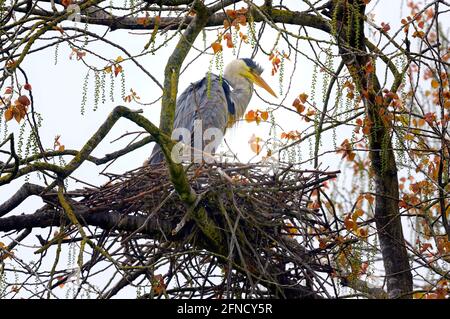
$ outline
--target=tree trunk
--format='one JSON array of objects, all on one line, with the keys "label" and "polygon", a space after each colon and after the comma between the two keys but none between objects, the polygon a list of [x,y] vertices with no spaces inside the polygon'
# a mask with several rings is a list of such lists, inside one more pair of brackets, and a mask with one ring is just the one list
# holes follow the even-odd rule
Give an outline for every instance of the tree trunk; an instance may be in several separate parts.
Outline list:
[{"label": "tree trunk", "polygon": [[367,66],[371,63],[371,58],[366,52],[364,29],[365,6],[363,0],[334,0],[333,14],[335,21],[335,37],[338,42],[341,55],[365,104],[367,116],[371,124],[369,136],[371,167],[373,173],[376,190],[375,209],[375,218],[384,266],[388,293],[390,298],[410,298],[413,287],[413,282],[404,239],[399,208],[399,189],[396,163],[392,145],[391,136],[390,122],[383,119],[381,109],[385,108],[381,87],[377,78],[375,71],[369,72]]}]

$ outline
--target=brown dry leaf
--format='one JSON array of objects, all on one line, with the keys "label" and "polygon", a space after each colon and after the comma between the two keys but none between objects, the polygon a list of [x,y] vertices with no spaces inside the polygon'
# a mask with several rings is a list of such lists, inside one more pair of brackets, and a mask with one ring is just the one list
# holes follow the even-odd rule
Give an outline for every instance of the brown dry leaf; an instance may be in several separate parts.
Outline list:
[{"label": "brown dry leaf", "polygon": [[164,284],[164,279],[162,275],[155,275],[153,278],[153,282],[152,287],[153,285],[153,290],[156,295],[160,295],[165,293],[166,289],[165,282]]},{"label": "brown dry leaf", "polygon": [[4,115],[6,122],[10,121],[13,117],[14,116],[13,107],[11,106],[5,111]]},{"label": "brown dry leaf", "polygon": [[23,105],[26,106],[30,105],[30,101],[28,97],[23,95],[18,98],[18,102]]},{"label": "brown dry leaf", "polygon": [[299,98],[302,103],[306,103],[306,102],[308,98],[308,94],[304,93],[301,93],[299,96]]}]

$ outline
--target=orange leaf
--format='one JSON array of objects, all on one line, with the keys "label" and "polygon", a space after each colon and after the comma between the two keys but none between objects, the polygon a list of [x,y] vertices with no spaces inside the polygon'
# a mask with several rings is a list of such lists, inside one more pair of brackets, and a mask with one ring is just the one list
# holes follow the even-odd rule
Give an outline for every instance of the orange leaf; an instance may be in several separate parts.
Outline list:
[{"label": "orange leaf", "polygon": [[302,104],[298,98],[296,98],[293,103],[292,105],[296,108],[297,112],[301,114],[305,110],[305,106]]},{"label": "orange leaf", "polygon": [[215,54],[223,50],[222,46],[219,42],[215,42],[211,44],[212,50],[213,48],[214,54]]},{"label": "orange leaf", "polygon": [[61,3],[63,6],[67,8],[71,3],[72,5],[72,0],[62,0]]},{"label": "orange leaf", "polygon": [[419,251],[420,254],[424,253],[424,252],[430,248],[432,248],[432,245],[429,243],[424,243],[421,247]]},{"label": "orange leaf", "polygon": [[262,112],[261,113],[261,118],[265,121],[267,121],[269,117],[269,113],[266,111]]},{"label": "orange leaf", "polygon": [[368,232],[367,229],[363,228],[358,228],[357,231],[357,235],[360,237],[364,238],[368,236]]},{"label": "orange leaf", "polygon": [[236,17],[236,21],[243,26],[246,26],[246,16],[242,15],[240,15]]},{"label": "orange leaf", "polygon": [[358,229],[357,228],[357,224],[350,218],[350,215],[349,215],[345,218],[344,223],[345,228],[349,231]]},{"label": "orange leaf", "polygon": [[256,112],[252,110],[250,110],[250,112],[249,110],[245,116],[245,120],[248,122],[251,122],[256,120]]},{"label": "orange leaf", "polygon": [[117,75],[123,71],[122,66],[120,65],[114,65],[114,73],[117,78]]},{"label": "orange leaf", "polygon": [[366,65],[366,74],[369,74],[374,72],[374,67],[372,61],[369,61]]},{"label": "orange leaf", "polygon": [[10,121],[13,117],[14,113],[13,115],[13,108],[12,106],[10,107],[5,111],[4,115],[6,122]]},{"label": "orange leaf", "polygon": [[236,10],[227,9],[226,11],[226,15],[231,19],[233,20],[234,19],[237,17],[237,13]]},{"label": "orange leaf", "polygon": [[432,88],[437,89],[439,87],[439,83],[436,79],[432,79],[431,84]]}]

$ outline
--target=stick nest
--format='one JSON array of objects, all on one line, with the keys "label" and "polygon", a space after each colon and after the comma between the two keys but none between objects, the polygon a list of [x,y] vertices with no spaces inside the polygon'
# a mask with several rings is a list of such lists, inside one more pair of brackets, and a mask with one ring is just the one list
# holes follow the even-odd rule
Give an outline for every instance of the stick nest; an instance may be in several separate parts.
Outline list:
[{"label": "stick nest", "polygon": [[[323,274],[328,277],[333,270],[327,257],[327,247],[318,248],[317,234],[332,228],[323,212],[317,206],[312,196],[317,194],[326,181],[335,177],[337,172],[301,171],[291,166],[280,166],[275,170],[268,165],[254,164],[203,164],[186,167],[190,183],[198,198],[195,207],[185,207],[174,190],[165,165],[148,166],[119,175],[108,174],[111,181],[99,188],[92,188],[68,192],[69,197],[88,209],[90,214],[101,213],[118,214],[122,216],[109,232],[121,235],[122,250],[114,255],[130,278],[151,273],[150,277],[154,279],[156,273],[164,273],[157,284],[152,283],[153,290],[145,296],[166,296],[171,298],[202,297],[277,297],[290,298],[319,297],[325,293]],[[198,210],[204,211],[213,232],[218,236],[220,245],[213,245],[193,217]]]}]

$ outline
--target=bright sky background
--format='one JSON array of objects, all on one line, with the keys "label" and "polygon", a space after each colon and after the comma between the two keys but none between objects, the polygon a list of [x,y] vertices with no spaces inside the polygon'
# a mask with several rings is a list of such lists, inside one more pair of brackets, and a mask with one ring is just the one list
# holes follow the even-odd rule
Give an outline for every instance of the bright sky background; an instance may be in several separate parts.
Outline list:
[{"label": "bright sky background", "polygon": [[[110,81],[106,77],[106,103],[93,110],[94,100],[94,73],[90,73],[88,93],[85,114],[80,114],[84,78],[88,70],[81,61],[69,58],[71,50],[66,43],[58,46],[57,61],[55,66],[55,47],[32,55],[26,58],[22,66],[27,71],[33,90],[35,109],[42,114],[44,120],[40,132],[44,148],[52,149],[54,137],[61,134],[60,142],[68,149],[79,149],[97,129],[114,107],[121,104],[134,109],[143,109],[145,116],[158,125],[160,106],[159,102],[151,106],[144,106],[121,101],[121,91],[120,76],[115,79],[115,102],[109,101]],[[264,122],[258,126],[254,123],[243,123],[227,134],[226,139],[234,151],[238,153],[242,162],[248,160],[254,155],[249,147],[248,142],[252,134],[263,137],[268,135],[270,125]],[[141,71],[131,62],[122,63],[125,73],[127,96],[131,88],[141,97],[140,101],[146,103],[154,100],[161,94],[161,90]],[[376,23],[389,22],[395,32],[400,25],[400,20],[408,14],[403,0],[377,1],[371,3],[378,3],[373,13]],[[296,95],[304,92],[310,95],[312,64],[304,57],[299,56],[296,73],[292,81],[292,89],[283,104],[290,107]],[[130,139],[125,139],[115,143],[109,143],[125,133],[142,130],[125,119],[119,121],[107,137],[91,155],[99,157],[123,147]],[[119,43],[132,54],[140,53],[150,37],[150,33],[117,30],[108,35],[108,39]],[[162,83],[165,64],[177,41],[171,41],[167,47],[161,49],[154,55],[147,55],[139,59],[140,63]],[[179,94],[191,83],[201,79],[207,71],[212,55],[205,55],[196,60],[181,76],[179,84]],[[140,166],[150,154],[152,146],[148,145],[116,161],[107,171],[120,173]],[[90,163],[85,163],[77,170],[74,176],[84,181],[97,185],[104,183],[108,180],[98,174],[104,166],[99,168]],[[291,112],[277,111],[276,122],[282,126],[284,131],[304,129],[306,124]],[[274,90],[279,94],[279,76],[270,76],[271,66],[267,57],[259,52],[255,59],[265,68],[263,76]],[[113,60],[120,55],[125,58],[125,54],[99,43],[88,44],[88,49],[100,52],[105,56]],[[23,177],[0,189],[0,203],[10,197],[24,182]],[[40,206],[41,201],[36,198],[29,198],[16,209],[13,213],[30,213]],[[330,155],[321,159],[323,163],[321,168],[340,169],[340,156]],[[263,45],[266,50],[272,48],[276,33],[272,31],[265,31]],[[248,109],[266,110],[266,105],[254,95]],[[333,149],[331,133],[324,135],[322,151]],[[284,82],[284,91],[286,91],[293,63],[287,61]],[[257,92],[264,98],[274,103],[280,103],[281,97],[277,100],[258,87]],[[14,120],[8,123],[8,131],[19,135],[19,126]],[[239,57],[249,57],[253,49],[248,45],[241,48]],[[312,56],[308,43],[304,41],[300,45],[300,49],[308,56]],[[233,59],[232,49],[225,49],[224,64]],[[207,46],[217,38],[217,31],[211,31],[206,40]],[[316,102],[320,109],[322,86],[318,83]],[[349,132],[340,130],[337,137],[338,146]],[[324,38],[323,33],[309,29],[309,36]],[[185,64],[198,55],[198,51],[191,50]],[[309,156],[309,146],[305,142],[301,149],[305,152],[304,160]],[[84,187],[84,185],[70,181],[70,189]],[[204,48],[201,34],[196,42],[197,47]],[[30,178],[31,182],[43,184],[34,174]],[[107,63],[97,61],[96,68],[104,67]],[[35,238],[31,236],[27,243],[37,244]],[[89,26],[91,32],[105,28]],[[282,44],[277,49],[287,51],[287,47]],[[30,256],[21,255],[23,259],[34,258],[30,251]],[[157,45],[164,39],[157,37]],[[88,53],[86,60],[91,63],[91,58]],[[83,28],[84,24],[78,23],[78,28]],[[0,241],[10,241],[0,236]],[[290,28],[295,32],[298,28]],[[339,61],[336,58],[335,67]],[[65,266],[65,260],[60,263]]]}]

